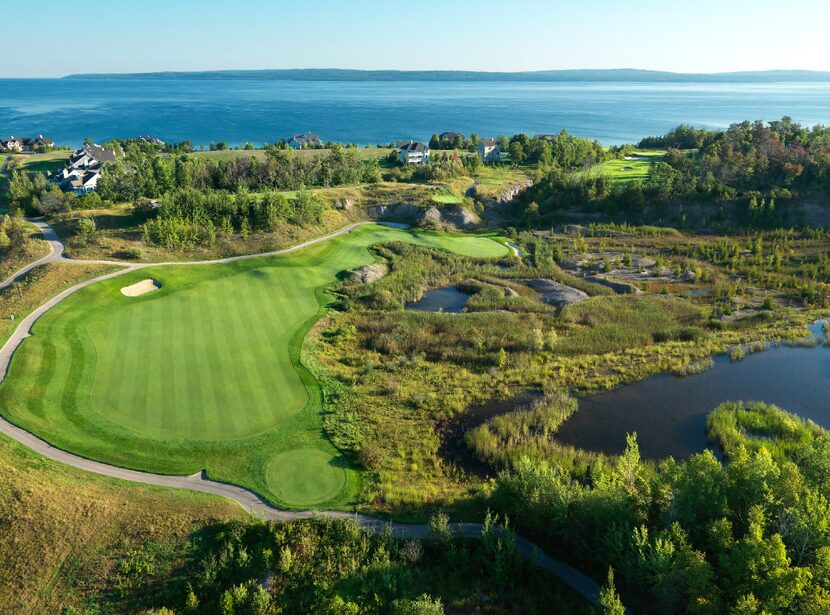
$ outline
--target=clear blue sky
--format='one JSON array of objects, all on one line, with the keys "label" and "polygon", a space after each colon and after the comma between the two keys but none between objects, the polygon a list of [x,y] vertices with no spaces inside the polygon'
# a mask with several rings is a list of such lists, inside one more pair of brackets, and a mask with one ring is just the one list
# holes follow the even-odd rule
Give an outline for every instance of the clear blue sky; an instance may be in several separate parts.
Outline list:
[{"label": "clear blue sky", "polygon": [[0,58],[0,77],[58,76],[78,72],[136,72],[140,71],[328,67],[343,68],[521,70],[572,68],[641,68],[689,72],[780,69],[830,70],[830,0],[566,0],[417,0],[409,2],[383,0],[133,0],[76,4],[53,0],[2,2],[3,48]]}]

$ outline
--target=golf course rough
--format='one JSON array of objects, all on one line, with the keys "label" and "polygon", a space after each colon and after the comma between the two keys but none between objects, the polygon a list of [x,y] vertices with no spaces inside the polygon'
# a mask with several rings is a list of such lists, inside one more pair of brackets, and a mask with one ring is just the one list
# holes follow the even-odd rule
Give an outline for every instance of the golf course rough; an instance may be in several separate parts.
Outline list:
[{"label": "golf course rough", "polygon": [[[367,224],[341,236],[286,254],[212,265],[178,265],[150,267],[83,288],[44,314],[14,355],[7,377],[0,385],[0,410],[6,418],[60,448],[103,462],[150,472],[190,475],[206,468],[209,478],[249,487],[276,505],[291,508],[347,508],[359,490],[359,477],[323,434],[319,387],[298,359],[303,339],[330,299],[323,291],[344,271],[373,262],[370,245],[399,240],[476,257],[502,257],[510,252],[505,245],[486,236],[444,234]],[[153,292],[125,297],[121,289],[150,278],[157,286]]]}]

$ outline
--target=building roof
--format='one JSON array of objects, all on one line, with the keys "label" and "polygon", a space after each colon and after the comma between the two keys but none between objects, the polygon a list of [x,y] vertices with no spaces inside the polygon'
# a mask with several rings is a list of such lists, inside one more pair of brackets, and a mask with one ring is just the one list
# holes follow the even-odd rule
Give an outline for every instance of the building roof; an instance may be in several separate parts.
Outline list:
[{"label": "building roof", "polygon": [[486,147],[494,147],[498,145],[498,142],[494,139],[483,139],[478,142]]},{"label": "building roof", "polygon": [[322,142],[319,136],[313,133],[300,133],[290,137],[289,141],[306,142]]},{"label": "building roof", "polygon": [[40,143],[50,146],[54,144],[52,140],[39,134],[37,137],[20,137],[10,136],[10,138],[6,140],[0,140],[0,144],[7,146],[11,143],[18,143],[24,146],[33,146]]},{"label": "building roof", "polygon": [[111,162],[115,160],[116,156],[114,151],[106,150],[102,146],[95,144],[85,145],[83,151],[92,158],[100,162]]},{"label": "building roof", "polygon": [[428,150],[428,147],[422,143],[418,142],[411,141],[401,147],[401,151],[412,152],[424,152]]}]

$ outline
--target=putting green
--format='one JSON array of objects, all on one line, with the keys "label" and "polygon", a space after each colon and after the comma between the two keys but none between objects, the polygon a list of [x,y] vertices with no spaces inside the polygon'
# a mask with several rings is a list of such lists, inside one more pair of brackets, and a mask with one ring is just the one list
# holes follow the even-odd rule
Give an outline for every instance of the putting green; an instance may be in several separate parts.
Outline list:
[{"label": "putting green", "polygon": [[[205,467],[210,477],[250,487],[279,505],[301,507],[314,504],[346,505],[355,495],[359,482],[353,469],[320,463],[320,454],[334,461],[339,454],[321,434],[320,397],[316,382],[299,363],[300,346],[310,325],[319,318],[327,298],[323,291],[341,272],[373,261],[369,246],[382,242],[401,240],[472,256],[493,257],[509,253],[505,246],[484,236],[460,236],[365,225],[347,234],[288,254],[212,265],[183,265],[150,267],[89,286],[65,299],[38,320],[30,337],[16,351],[6,379],[0,385],[0,410],[8,419],[64,449],[105,462],[148,471],[189,475]],[[124,296],[119,289],[149,278],[159,281],[159,290],[135,297]]]},{"label": "putting green", "polygon": [[281,499],[289,500],[298,505],[308,506],[330,500],[338,494],[346,483],[346,474],[343,468],[339,467],[329,452],[315,449],[302,448],[293,450],[277,455],[267,466],[266,479],[271,491]]}]

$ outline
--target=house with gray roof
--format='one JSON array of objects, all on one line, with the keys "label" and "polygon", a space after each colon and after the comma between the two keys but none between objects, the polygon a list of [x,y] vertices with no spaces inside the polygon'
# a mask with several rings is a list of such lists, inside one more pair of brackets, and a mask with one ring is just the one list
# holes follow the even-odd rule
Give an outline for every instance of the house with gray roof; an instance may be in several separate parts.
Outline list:
[{"label": "house with gray roof", "polygon": [[501,153],[499,143],[494,139],[481,139],[478,143],[478,154],[484,162],[495,162],[501,160]]},{"label": "house with gray roof", "polygon": [[42,135],[33,138],[29,137],[16,137],[12,136],[8,139],[0,139],[0,150],[12,152],[32,152],[53,147],[54,143],[51,139],[47,138]]},{"label": "house with gray roof", "polygon": [[287,145],[293,149],[315,148],[322,147],[323,143],[321,139],[318,135],[311,133],[295,134],[286,141]]},{"label": "house with gray roof", "polygon": [[116,160],[116,153],[96,144],[86,144],[83,148],[74,152],[70,157],[65,167],[49,176],[49,182],[59,187],[66,192],[73,192],[79,196],[95,190],[105,164]]},{"label": "house with gray roof", "polygon": [[411,141],[400,148],[399,161],[403,164],[409,165],[414,164],[428,164],[430,160],[430,150],[428,146],[419,142]]}]

